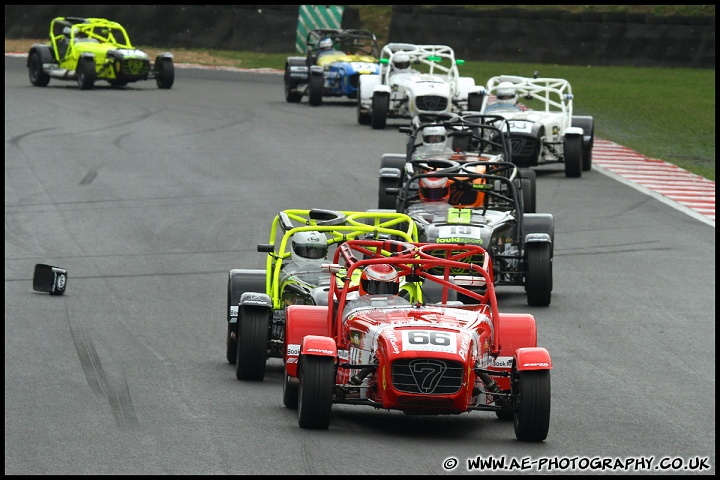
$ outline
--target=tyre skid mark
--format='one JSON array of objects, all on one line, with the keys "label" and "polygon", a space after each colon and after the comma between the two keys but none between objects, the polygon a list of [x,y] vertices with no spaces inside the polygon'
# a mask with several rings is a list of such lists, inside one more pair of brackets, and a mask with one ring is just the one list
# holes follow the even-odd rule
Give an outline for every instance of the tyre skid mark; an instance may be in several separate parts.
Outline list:
[{"label": "tyre skid mark", "polygon": [[92,339],[83,328],[81,322],[66,303],[66,316],[75,347],[87,382],[94,394],[100,398],[105,397],[108,401],[117,427],[134,428],[138,426],[138,421],[136,417],[125,375],[122,376],[122,385],[117,386],[113,385],[105,371]]}]

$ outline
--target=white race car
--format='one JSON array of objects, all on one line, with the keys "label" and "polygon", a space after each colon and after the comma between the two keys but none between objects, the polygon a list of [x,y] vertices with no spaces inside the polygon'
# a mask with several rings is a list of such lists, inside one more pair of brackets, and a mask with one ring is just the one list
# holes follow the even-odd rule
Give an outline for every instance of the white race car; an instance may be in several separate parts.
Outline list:
[{"label": "white race car", "polygon": [[460,77],[457,66],[464,64],[463,60],[456,60],[453,49],[444,45],[419,45],[404,43],[389,43],[382,48],[380,61],[381,65],[380,75],[360,76],[358,100],[358,123],[362,125],[370,125],[375,129],[385,129],[387,118],[412,118],[421,114],[434,114],[446,112],[461,112],[467,110],[481,110],[484,86],[476,86],[473,77]]},{"label": "white race car", "polygon": [[484,114],[500,115],[506,118],[509,124],[512,149],[512,160],[518,167],[529,167],[552,163],[564,163],[565,177],[581,177],[583,171],[591,171],[594,136],[594,121],[592,116],[573,116],[573,96],[571,86],[567,80],[554,78],[533,78],[510,75],[501,75],[490,78],[487,83],[481,111]]}]

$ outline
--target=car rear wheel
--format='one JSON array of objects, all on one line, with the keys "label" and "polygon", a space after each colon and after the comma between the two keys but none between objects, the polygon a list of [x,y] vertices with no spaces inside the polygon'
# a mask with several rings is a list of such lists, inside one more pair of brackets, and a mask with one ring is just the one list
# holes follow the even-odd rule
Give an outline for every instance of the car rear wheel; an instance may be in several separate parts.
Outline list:
[{"label": "car rear wheel", "polygon": [[94,58],[80,58],[76,68],[77,69],[76,74],[78,87],[82,90],[92,89],[94,85],[97,76],[95,62]]},{"label": "car rear wheel", "polygon": [[372,98],[371,125],[373,129],[384,129],[386,126],[389,107],[389,95],[386,93],[375,93]]},{"label": "car rear wheel", "polygon": [[526,287],[527,301],[530,306],[547,306],[551,304],[552,281],[552,267],[551,248],[550,243],[531,243],[526,246],[527,262]]},{"label": "car rear wheel", "polygon": [[237,322],[232,322],[233,318],[237,319],[238,309],[238,304],[243,293],[248,292],[265,292],[266,272],[261,270],[246,270],[236,269],[229,272],[228,277],[227,300],[227,307],[226,311],[227,317],[226,355],[228,363],[232,364],[236,364],[237,356]]},{"label": "car rear wheel", "polygon": [[30,82],[33,86],[44,87],[48,85],[50,80],[50,76],[47,73],[43,71],[42,63],[39,52],[34,52],[29,56],[28,63],[28,73]]},{"label": "car rear wheel", "polygon": [[156,75],[156,84],[159,89],[169,89],[173,86],[175,74],[173,61],[169,58],[162,58],[155,61],[157,70]]},{"label": "car rear wheel", "polygon": [[520,177],[522,199],[523,201],[523,213],[536,213],[536,179],[537,175],[535,171],[531,169],[519,169]]},{"label": "car rear wheel", "polygon": [[286,65],[285,69],[284,78],[284,88],[285,98],[286,102],[291,103],[296,103],[300,102],[303,94],[294,89],[292,84],[290,80],[290,66]]},{"label": "car rear wheel", "polygon": [[283,391],[283,402],[286,407],[292,409],[298,409],[298,393],[299,387],[297,378],[291,377],[288,374],[286,369],[284,370]]},{"label": "car rear wheel", "polygon": [[534,442],[543,442],[547,437],[549,427],[551,400],[550,370],[517,371],[518,380],[517,384],[518,392],[518,407],[514,417],[514,426],[516,437],[519,441]]},{"label": "car rear wheel", "polygon": [[565,176],[568,177],[577,178],[581,177],[582,173],[583,152],[582,137],[581,135],[569,135],[564,138],[563,147],[563,153],[565,165]]},{"label": "car rear wheel", "polygon": [[[397,195],[387,193],[386,188],[397,188],[401,187],[401,182],[394,178],[379,177],[378,204],[378,208],[396,210],[397,206]],[[386,155],[381,158],[381,170],[384,168],[396,168],[400,170],[402,176],[405,166],[405,157]]]},{"label": "car rear wheel", "polygon": [[322,103],[322,96],[323,84],[324,80],[323,76],[318,74],[310,75],[308,90],[309,105],[314,106],[320,106]]},{"label": "car rear wheel", "polygon": [[299,367],[298,416],[298,423],[301,428],[314,429],[325,429],[329,427],[332,404],[332,398],[335,381],[334,361],[333,357],[302,355]]},{"label": "car rear wheel", "polygon": [[482,108],[483,99],[484,99],[483,95],[476,93],[471,93],[468,97],[468,111],[474,111],[479,112]]},{"label": "car rear wheel", "polygon": [[238,380],[263,380],[266,368],[269,321],[269,314],[267,309],[254,307],[240,306],[238,314],[237,337],[236,376]]},{"label": "car rear wheel", "polygon": [[361,98],[361,93],[358,89],[357,100],[357,118],[358,124],[363,125],[370,125],[371,121],[371,116],[368,112],[363,112]]}]

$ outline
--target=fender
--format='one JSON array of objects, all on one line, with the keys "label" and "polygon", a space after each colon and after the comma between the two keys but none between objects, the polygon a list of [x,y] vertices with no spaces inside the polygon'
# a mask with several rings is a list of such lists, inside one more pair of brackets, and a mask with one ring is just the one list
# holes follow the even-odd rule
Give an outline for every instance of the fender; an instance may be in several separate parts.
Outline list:
[{"label": "fender", "polygon": [[566,136],[570,136],[574,135],[583,136],[583,129],[580,127],[569,127],[565,130],[564,135]]},{"label": "fender", "polygon": [[307,355],[331,357],[337,357],[337,346],[335,340],[329,337],[316,335],[307,335],[303,340],[301,346],[301,355]]},{"label": "fender", "polygon": [[402,177],[401,169],[389,167],[381,168],[379,174],[380,178],[387,178],[400,180]]},{"label": "fender", "polygon": [[534,347],[532,348],[519,348],[515,354],[515,364],[518,371],[543,370],[552,370],[552,362],[549,353],[545,348],[539,347]]},{"label": "fender", "polygon": [[288,57],[286,69],[293,84],[295,87],[297,84],[307,82],[309,71],[307,66],[305,57]]},{"label": "fender", "polygon": [[286,345],[283,360],[285,363],[288,374],[293,377],[297,376],[297,364],[304,337],[310,335],[324,337],[329,337],[328,316],[328,306],[306,305],[291,305],[286,308],[285,331],[285,343]]},{"label": "fender", "polygon": [[50,63],[56,63],[51,50],[47,45],[39,44],[33,44],[29,52],[28,57],[29,62],[30,55],[35,52],[39,52],[41,61],[43,64]]},{"label": "fender", "polygon": [[507,313],[500,313],[498,330],[500,349],[499,356],[506,357],[510,357],[514,355],[515,351],[521,348],[532,347],[537,347],[537,335],[536,320],[532,314]]},{"label": "fender", "polygon": [[389,96],[391,92],[390,86],[386,85],[377,85],[373,87],[372,95],[368,98],[372,98],[373,95],[377,93],[387,93]]},{"label": "fender", "polygon": [[364,98],[371,98],[371,93],[375,86],[381,84],[381,79],[380,75],[361,75],[359,78],[359,89],[368,91]]},{"label": "fender", "polygon": [[250,305],[255,306],[272,308],[272,302],[271,297],[264,293],[252,292],[244,292],[240,298],[239,305]]},{"label": "fender", "polygon": [[549,234],[545,233],[530,233],[525,236],[525,244],[532,243],[552,243],[552,241]]},{"label": "fender", "polygon": [[466,100],[471,92],[476,92],[480,88],[476,87],[474,78],[470,77],[460,77],[457,81],[457,90],[455,93],[456,97],[460,100]]}]

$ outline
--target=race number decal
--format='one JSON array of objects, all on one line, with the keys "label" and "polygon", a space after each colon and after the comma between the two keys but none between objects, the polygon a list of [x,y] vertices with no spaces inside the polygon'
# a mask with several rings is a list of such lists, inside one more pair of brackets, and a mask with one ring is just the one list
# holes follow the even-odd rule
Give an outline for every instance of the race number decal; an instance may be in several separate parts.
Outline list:
[{"label": "race number decal", "polygon": [[457,351],[457,346],[456,333],[452,332],[437,331],[433,330],[429,331],[423,330],[402,330],[402,340],[403,350],[427,351],[440,352],[455,354]]},{"label": "race number decal", "polygon": [[526,121],[515,121],[509,120],[510,131],[513,132],[526,133],[530,133],[532,128],[532,122]]}]

